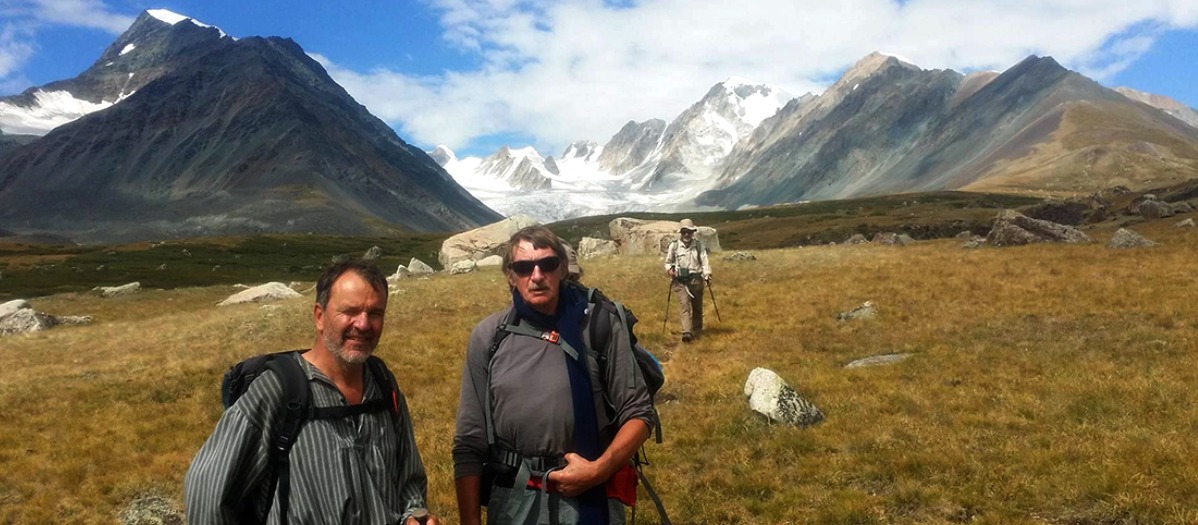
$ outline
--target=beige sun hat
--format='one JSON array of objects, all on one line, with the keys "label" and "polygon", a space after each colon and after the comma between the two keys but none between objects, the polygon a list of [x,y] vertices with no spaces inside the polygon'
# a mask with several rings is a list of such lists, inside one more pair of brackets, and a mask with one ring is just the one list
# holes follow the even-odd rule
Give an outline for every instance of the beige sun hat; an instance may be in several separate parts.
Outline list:
[{"label": "beige sun hat", "polygon": [[679,232],[690,230],[688,231],[696,231],[697,229],[694,223],[690,218],[680,220],[680,225]]}]

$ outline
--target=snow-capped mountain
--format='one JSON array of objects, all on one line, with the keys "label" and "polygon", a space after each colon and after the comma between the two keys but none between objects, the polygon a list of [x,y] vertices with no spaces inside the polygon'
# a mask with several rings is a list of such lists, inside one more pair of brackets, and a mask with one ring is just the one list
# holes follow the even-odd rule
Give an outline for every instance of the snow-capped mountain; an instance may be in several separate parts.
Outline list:
[{"label": "snow-capped mountain", "polygon": [[0,130],[13,134],[44,135],[53,129],[88,114],[105,109],[126,98],[147,84],[186,64],[179,57],[197,56],[231,43],[233,39],[217,28],[164,9],[152,9],[142,13],[124,34],[111,44],[91,67],[77,77],[31,88],[20,94],[0,98]]},{"label": "snow-capped mountain", "polygon": [[454,177],[456,181],[493,209],[508,215],[522,213],[544,220],[557,220],[579,216],[616,213],[633,210],[669,211],[694,207],[690,202],[696,195],[713,187],[716,170],[738,142],[748,137],[759,124],[791,100],[790,95],[776,88],[737,77],[733,77],[712,87],[704,97],[669,123],[660,119],[628,123],[603,146],[591,141],[578,141],[568,146],[559,158],[543,157],[531,147],[515,150],[505,147],[486,159],[471,158],[459,159],[446,147],[438,146],[430,155]]},{"label": "snow-capped mountain", "polygon": [[[472,228],[501,218],[461,187],[423,151],[404,142],[393,129],[354,100],[297,42],[281,37],[230,38],[218,29],[166,11],[145,11],[83,75],[46,86],[41,90],[65,92],[73,99],[112,105],[52,128],[42,136],[4,134],[0,139],[0,229],[24,234],[51,233],[84,242],[121,242],[146,239],[289,232],[307,232],[346,235],[384,234],[398,228],[413,231],[448,231]],[[28,111],[39,108],[36,89],[5,101]]]},{"label": "snow-capped mountain", "polygon": [[1133,100],[1144,103],[1157,108],[1194,127],[1198,127],[1198,111],[1172,98],[1166,96],[1148,93],[1124,87],[1115,87],[1115,91]]}]

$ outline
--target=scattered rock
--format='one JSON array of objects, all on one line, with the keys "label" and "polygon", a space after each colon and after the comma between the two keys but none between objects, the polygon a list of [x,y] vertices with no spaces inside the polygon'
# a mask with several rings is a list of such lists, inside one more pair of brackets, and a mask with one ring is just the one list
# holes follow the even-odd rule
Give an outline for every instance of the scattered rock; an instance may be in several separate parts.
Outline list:
[{"label": "scattered rock", "polygon": [[962,247],[968,249],[974,249],[982,247],[986,244],[986,238],[978,236],[974,236],[962,244]]},{"label": "scattered rock", "polygon": [[870,240],[867,240],[863,234],[858,233],[853,235],[843,243],[846,245],[853,245],[868,244]]},{"label": "scattered rock", "polygon": [[723,257],[723,260],[728,262],[743,261],[754,261],[758,259],[752,254],[748,252],[742,251],[738,251],[727,255]]},{"label": "scattered rock", "polygon": [[973,238],[974,236],[972,232],[968,230],[965,230],[958,233],[955,237],[956,239],[969,240]]},{"label": "scattered rock", "polygon": [[449,269],[451,275],[457,275],[472,272],[476,270],[476,264],[474,261],[466,260],[455,262]]},{"label": "scattered rock", "polygon": [[373,246],[366,251],[361,260],[367,261],[371,261],[379,259],[382,255],[382,249],[378,246]]},{"label": "scattered rock", "polygon": [[414,257],[410,261],[407,270],[414,275],[430,275],[436,272],[434,269],[425,263]]},{"label": "scattered rock", "polygon": [[0,335],[11,335],[29,333],[45,330],[61,325],[69,325],[86,324],[92,321],[92,316],[55,316],[35,311],[29,307],[18,309],[8,315],[0,317]]},{"label": "scattered rock", "polygon": [[1193,218],[1188,218],[1178,222],[1173,226],[1176,228],[1195,228],[1195,222]]},{"label": "scattered rock", "polygon": [[411,272],[403,265],[399,265],[395,273],[387,277],[388,282],[394,282],[407,277],[411,275]]},{"label": "scattered rock", "polygon": [[1002,210],[996,218],[989,235],[986,240],[988,245],[997,246],[1012,246],[1043,242],[1088,243],[1093,242],[1091,238],[1078,228],[1042,220],[1029,218],[1013,210]]},{"label": "scattered rock", "polygon": [[596,257],[618,255],[618,246],[614,241],[589,237],[584,237],[579,241],[578,252],[578,256],[584,260]]},{"label": "scattered rock", "polygon": [[289,287],[280,282],[271,282],[259,286],[246,289],[235,294],[218,303],[218,306],[223,306],[255,302],[261,302],[281,300],[302,297],[302,295]]},{"label": "scattered rock", "polygon": [[847,312],[842,312],[837,315],[837,321],[844,321],[864,319],[872,319],[876,317],[877,313],[876,309],[872,301],[866,301],[865,303]]},{"label": "scattered rock", "polygon": [[135,498],[125,509],[121,511],[119,517],[121,525],[184,525],[184,515],[173,502],[159,495],[147,495]]},{"label": "scattered rock", "polygon": [[855,368],[877,366],[893,364],[905,360],[913,355],[909,353],[900,353],[896,354],[888,354],[873,356],[852,361],[845,366],[846,369]]},{"label": "scattered rock", "polygon": [[822,422],[825,416],[816,406],[799,396],[782,378],[772,371],[764,368],[755,368],[749,375],[744,388],[744,394],[748,397],[749,407],[773,421],[804,427],[808,427]]},{"label": "scattered rock", "polygon": [[156,270],[163,271],[167,269],[167,267],[166,263],[162,263]]},{"label": "scattered rock", "polygon": [[1155,246],[1160,244],[1149,240],[1134,231],[1120,227],[1112,237],[1106,247],[1114,249],[1142,248]]},{"label": "scattered rock", "polygon": [[107,298],[117,297],[134,293],[140,290],[140,282],[132,282],[123,285],[112,287],[96,287],[92,289],[92,292],[102,297]]}]

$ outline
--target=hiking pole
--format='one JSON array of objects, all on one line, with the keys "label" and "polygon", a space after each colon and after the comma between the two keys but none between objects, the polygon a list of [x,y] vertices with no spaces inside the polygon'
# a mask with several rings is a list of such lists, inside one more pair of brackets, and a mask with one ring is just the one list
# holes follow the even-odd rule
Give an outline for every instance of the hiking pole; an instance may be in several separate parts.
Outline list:
[{"label": "hiking pole", "polygon": [[706,284],[712,298],[713,305],[717,316],[717,320],[722,323],[722,319],[719,314],[718,305],[714,294],[714,290],[709,279]]},{"label": "hiking pole", "polygon": [[674,280],[672,277],[669,284],[667,296],[667,300],[665,306],[665,311],[663,314],[663,335],[666,334],[666,327],[668,319],[668,312],[670,300],[672,296],[672,287]]}]

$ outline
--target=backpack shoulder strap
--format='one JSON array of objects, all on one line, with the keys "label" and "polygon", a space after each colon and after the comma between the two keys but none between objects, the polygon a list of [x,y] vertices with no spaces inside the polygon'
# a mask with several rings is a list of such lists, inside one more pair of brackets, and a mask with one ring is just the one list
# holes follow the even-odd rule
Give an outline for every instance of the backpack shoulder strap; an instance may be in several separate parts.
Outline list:
[{"label": "backpack shoulder strap", "polygon": [[290,469],[289,454],[308,415],[311,402],[311,396],[306,375],[296,356],[303,351],[295,351],[273,354],[266,364],[267,368],[275,372],[283,388],[283,405],[281,409],[281,418],[277,426],[277,431],[273,437],[268,462],[268,472],[272,472],[270,483],[277,486],[281,523],[286,524],[289,508],[290,478]]},{"label": "backpack shoulder strap", "polygon": [[393,420],[398,420],[399,414],[399,406],[398,402],[401,395],[396,378],[384,361],[377,356],[371,355],[367,361],[367,366],[383,393],[382,397],[387,409],[392,413]]},{"label": "backpack shoulder strap", "polygon": [[507,327],[517,325],[519,320],[517,309],[513,305],[504,317],[498,324],[487,354],[487,382],[484,395],[484,424],[489,449],[494,448],[496,440],[491,407],[492,403],[491,394],[491,368],[494,357],[501,343],[511,332]]}]

